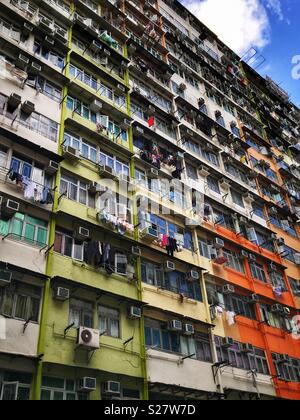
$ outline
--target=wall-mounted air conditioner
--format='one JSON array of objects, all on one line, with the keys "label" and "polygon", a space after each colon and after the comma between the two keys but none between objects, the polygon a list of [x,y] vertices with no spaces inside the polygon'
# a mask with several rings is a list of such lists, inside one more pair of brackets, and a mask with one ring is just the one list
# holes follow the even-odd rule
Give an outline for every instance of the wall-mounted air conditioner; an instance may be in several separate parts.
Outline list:
[{"label": "wall-mounted air conditioner", "polygon": [[200,279],[200,275],[198,271],[194,270],[192,270],[188,273],[187,278],[190,281],[196,281]]},{"label": "wall-mounted air conditioner", "polygon": [[133,246],[132,249],[132,255],[140,257],[142,255],[142,251],[140,247]]},{"label": "wall-mounted air conditioner", "polygon": [[215,238],[213,244],[214,248],[217,249],[221,249],[225,247],[225,245],[224,240],[223,240],[220,238]]},{"label": "wall-mounted air conditioner", "polygon": [[248,343],[241,343],[240,349],[242,353],[251,354],[255,353],[254,352],[254,346],[252,344]]},{"label": "wall-mounted air conditioner", "polygon": [[210,171],[208,167],[204,165],[201,165],[199,168],[199,173],[202,177],[206,178],[210,175]]},{"label": "wall-mounted air conditioner", "polygon": [[103,106],[102,102],[100,100],[96,99],[90,104],[90,108],[93,112],[97,113],[100,112]]},{"label": "wall-mounted air conditioner", "polygon": [[220,186],[223,190],[227,191],[229,190],[231,185],[230,181],[224,178],[223,177],[220,181]]},{"label": "wall-mounted air conditioner", "polygon": [[99,330],[95,330],[90,328],[83,327],[78,328],[77,341],[77,346],[89,349],[90,350],[96,350],[100,348],[100,334]]}]

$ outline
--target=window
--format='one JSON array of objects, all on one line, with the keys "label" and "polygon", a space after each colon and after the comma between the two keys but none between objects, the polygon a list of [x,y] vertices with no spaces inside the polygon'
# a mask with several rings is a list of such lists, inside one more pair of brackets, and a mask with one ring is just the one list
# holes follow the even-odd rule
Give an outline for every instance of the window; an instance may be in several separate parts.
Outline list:
[{"label": "window", "polygon": [[231,311],[235,313],[250,319],[255,320],[256,320],[256,317],[255,310],[254,306],[248,303],[248,299],[246,296],[232,295],[225,295],[224,298],[226,310]]},{"label": "window", "polygon": [[95,195],[89,192],[89,184],[86,182],[78,180],[77,179],[65,174],[62,174],[60,182],[60,194],[65,194],[68,199],[75,201],[92,208],[95,208]]},{"label": "window", "polygon": [[228,349],[222,348],[222,338],[218,337],[215,337],[215,341],[217,349],[218,361],[221,362],[227,361],[234,367],[245,370],[249,371],[254,370],[261,374],[269,375],[270,374],[267,360],[265,352],[261,349],[255,348],[253,354],[242,353],[240,349],[242,343],[236,342]]},{"label": "window", "polygon": [[300,360],[296,359],[290,358],[290,360],[283,364],[281,360],[282,356],[282,355],[274,353],[272,356],[273,361],[276,368],[277,373],[282,380],[283,380],[300,383]]},{"label": "window", "polygon": [[40,219],[36,218],[20,213],[16,213],[10,220],[0,219],[0,234],[4,236],[8,235],[15,240],[21,240],[31,245],[43,246],[47,244],[47,234],[48,236],[47,222]]},{"label": "window", "polygon": [[282,287],[285,291],[286,289],[286,287],[284,277],[282,273],[274,271],[270,271],[269,274],[271,281],[274,287]]},{"label": "window", "polygon": [[231,194],[233,203],[234,203],[239,206],[243,208],[244,208],[243,196],[234,190],[231,190]]},{"label": "window", "polygon": [[89,328],[93,328],[93,305],[94,304],[83,301],[76,299],[71,299],[69,303],[69,325],[73,324],[74,322],[74,326],[75,328],[84,327]]},{"label": "window", "polygon": [[46,96],[56,102],[60,103],[62,98],[62,89],[56,86],[52,83],[45,79],[39,76],[29,75],[26,84],[30,86],[39,92],[41,92]]},{"label": "window", "polygon": [[219,167],[220,165],[219,158],[217,154],[213,152],[205,150],[203,150],[203,148],[201,153],[204,159],[206,159],[206,160],[214,165]]},{"label": "window", "polygon": [[30,397],[30,387],[32,380],[32,375],[26,373],[11,371],[0,371],[0,400],[7,401],[28,401]]},{"label": "window", "polygon": [[161,266],[148,262],[142,260],[142,281],[149,284],[159,287],[177,294],[181,294],[187,297],[198,301],[202,301],[202,296],[199,281],[188,281],[185,274],[177,271],[165,273]]},{"label": "window", "polygon": [[266,219],[266,217],[264,211],[264,206],[256,203],[253,203],[252,207],[255,215],[264,220]]},{"label": "window", "polygon": [[292,327],[291,321],[287,318],[283,317],[280,315],[272,312],[271,307],[272,306],[268,305],[261,304],[260,306],[260,310],[263,321],[268,325],[272,327],[280,329],[284,329],[286,331],[291,331]]},{"label": "window", "polygon": [[1,315],[24,321],[28,321],[29,320],[37,323],[39,319],[40,306],[41,294],[41,289],[38,287],[18,282],[13,282],[12,287],[2,288],[0,290],[0,301]]},{"label": "window", "polygon": [[116,157],[115,156],[106,154],[101,151],[100,154],[100,164],[104,166],[108,166],[116,171],[117,175],[122,174],[129,176],[130,175],[129,166],[128,164],[121,161]]},{"label": "window", "polygon": [[75,239],[71,233],[64,233],[56,230],[54,246],[54,251],[64,256],[72,258],[78,261],[84,261],[84,251],[85,243],[79,240]]},{"label": "window", "polygon": [[199,245],[200,255],[208,259],[211,259],[211,249],[212,249],[211,245],[209,245],[207,240],[199,238]]},{"label": "window", "polygon": [[266,275],[264,269],[264,267],[256,262],[250,262],[250,264],[251,274],[253,278],[261,281],[265,283],[267,282]]},{"label": "window", "polygon": [[224,250],[224,257],[227,258],[228,262],[227,261],[227,266],[241,273],[245,273],[244,264],[243,266],[243,261],[238,254],[232,251],[226,250]]},{"label": "window", "polygon": [[294,280],[296,279],[289,278],[290,285],[295,296],[300,296],[300,281]]},{"label": "window", "polygon": [[127,262],[128,264],[127,256],[123,254],[119,253],[116,253],[115,256],[115,272],[118,274],[122,275],[126,275],[127,273]]},{"label": "window", "polygon": [[67,108],[71,111],[90,121],[94,123],[97,123],[97,114],[90,109],[90,105],[84,103],[79,100],[69,96],[67,98]]},{"label": "window", "polygon": [[74,379],[68,379],[52,377],[42,377],[41,400],[44,401],[60,401],[64,400],[68,401],[81,400],[88,400],[89,393],[79,393],[75,390],[77,389],[76,382]]},{"label": "window", "polygon": [[44,59],[51,62],[54,65],[62,69],[64,68],[64,58],[53,51],[50,50],[35,40],[33,48],[34,54],[38,55]]},{"label": "window", "polygon": [[196,345],[196,358],[199,360],[206,362],[212,362],[213,360],[211,347],[209,335],[204,333],[199,333],[198,331],[195,335]]},{"label": "window", "polygon": [[103,306],[99,306],[98,308],[99,320],[99,326],[100,334],[103,335],[109,336],[115,338],[120,338],[120,315],[119,310],[105,307]]},{"label": "window", "polygon": [[70,146],[80,151],[81,156],[88,160],[92,161],[93,163],[97,163],[98,159],[97,158],[98,153],[97,152],[97,147],[89,143],[85,140],[82,138],[75,136],[72,135],[68,133],[64,133],[64,145],[66,146]]},{"label": "window", "polygon": [[214,178],[210,177],[208,177],[207,180],[207,184],[209,189],[212,191],[217,192],[215,193],[220,194],[220,190],[218,180]]}]

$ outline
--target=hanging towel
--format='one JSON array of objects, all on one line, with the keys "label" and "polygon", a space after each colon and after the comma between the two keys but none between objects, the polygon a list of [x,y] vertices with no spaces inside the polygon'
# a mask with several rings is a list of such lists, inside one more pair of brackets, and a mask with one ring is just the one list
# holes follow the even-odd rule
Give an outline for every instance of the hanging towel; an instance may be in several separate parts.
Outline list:
[{"label": "hanging towel", "polygon": [[235,325],[236,321],[235,320],[235,316],[236,316],[235,312],[229,311],[227,311],[226,315],[226,319],[229,325],[230,326],[231,326]]}]

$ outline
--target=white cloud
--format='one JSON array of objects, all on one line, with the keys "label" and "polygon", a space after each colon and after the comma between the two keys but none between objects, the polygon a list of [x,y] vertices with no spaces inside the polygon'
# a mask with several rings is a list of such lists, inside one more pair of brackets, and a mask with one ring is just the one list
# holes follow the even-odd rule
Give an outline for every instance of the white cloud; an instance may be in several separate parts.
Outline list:
[{"label": "white cloud", "polygon": [[182,0],[183,4],[187,6],[199,19],[218,35],[221,40],[239,54],[243,54],[253,46],[261,49],[270,43],[271,39],[271,28],[267,10],[268,9],[275,13],[280,20],[284,20],[280,0],[265,0],[265,5],[262,0]]}]

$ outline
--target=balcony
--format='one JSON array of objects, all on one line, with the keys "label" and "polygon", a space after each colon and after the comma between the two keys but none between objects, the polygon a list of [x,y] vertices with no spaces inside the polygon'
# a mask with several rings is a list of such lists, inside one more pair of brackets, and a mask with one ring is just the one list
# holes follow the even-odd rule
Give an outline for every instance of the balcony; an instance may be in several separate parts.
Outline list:
[{"label": "balcony", "polygon": [[181,363],[181,359],[179,355],[167,353],[150,349],[147,351],[148,379],[151,384],[164,384],[166,389],[168,385],[175,386],[183,388],[187,388],[190,392],[195,391],[202,391],[216,393],[217,389],[213,377],[211,364],[191,359],[187,359]]},{"label": "balcony", "polygon": [[[30,322],[27,327],[25,331],[24,330],[25,321],[21,321],[16,319],[5,318],[5,340],[0,336],[0,352],[9,354],[14,355],[21,355],[27,357],[37,357],[39,333],[40,326],[38,324]],[[3,323],[2,319],[0,322]]]},{"label": "balcony", "polygon": [[276,397],[276,391],[273,384],[272,378],[268,375],[256,374],[254,379],[252,374],[246,371],[239,369],[231,367],[226,367],[221,369],[222,385],[225,389],[240,392],[246,392],[248,393],[264,395],[272,397]]}]

